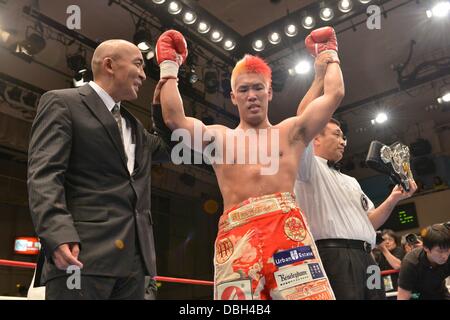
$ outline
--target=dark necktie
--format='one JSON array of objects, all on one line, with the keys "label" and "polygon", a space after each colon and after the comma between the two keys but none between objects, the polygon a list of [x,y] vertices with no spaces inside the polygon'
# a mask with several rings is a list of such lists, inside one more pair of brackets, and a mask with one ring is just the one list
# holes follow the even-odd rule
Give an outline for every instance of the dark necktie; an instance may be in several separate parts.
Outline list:
[{"label": "dark necktie", "polygon": [[330,160],[329,161],[328,159],[327,164],[330,168],[335,170],[340,171],[341,167],[341,164],[338,162],[334,162]]},{"label": "dark necktie", "polygon": [[[125,146],[124,141],[122,123],[122,121],[120,113],[120,108],[117,104],[113,107],[112,112],[113,116],[118,126],[120,134],[124,148],[124,152],[125,150]],[[127,156],[125,151],[125,155],[126,160],[127,162]]]}]

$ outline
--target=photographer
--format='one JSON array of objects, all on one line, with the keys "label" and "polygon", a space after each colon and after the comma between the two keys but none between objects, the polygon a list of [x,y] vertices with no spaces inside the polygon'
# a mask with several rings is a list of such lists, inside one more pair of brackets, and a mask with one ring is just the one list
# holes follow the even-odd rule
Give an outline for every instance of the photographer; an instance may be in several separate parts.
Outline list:
[{"label": "photographer", "polygon": [[406,255],[402,262],[399,277],[398,295],[397,300],[409,300],[413,293],[418,295],[418,299],[449,300],[450,296],[449,292],[445,285],[445,280],[450,274],[450,264],[449,260],[450,250],[450,222],[442,224],[436,224],[428,227],[422,232],[423,244],[423,248],[416,248]]},{"label": "photographer", "polygon": [[[377,245],[378,252],[374,252],[375,259],[379,266],[381,271],[388,270],[400,270],[401,262],[405,254],[403,250],[400,246],[400,242],[399,238],[394,231],[389,229],[385,229],[379,233],[382,241]],[[391,274],[383,277],[386,292],[390,291],[397,290],[398,284],[398,274]]]},{"label": "photographer", "polygon": [[410,252],[414,249],[417,248],[421,248],[423,245],[422,241],[419,238],[416,234],[412,233],[411,233],[402,237],[401,244],[403,249],[405,253],[406,254]]}]

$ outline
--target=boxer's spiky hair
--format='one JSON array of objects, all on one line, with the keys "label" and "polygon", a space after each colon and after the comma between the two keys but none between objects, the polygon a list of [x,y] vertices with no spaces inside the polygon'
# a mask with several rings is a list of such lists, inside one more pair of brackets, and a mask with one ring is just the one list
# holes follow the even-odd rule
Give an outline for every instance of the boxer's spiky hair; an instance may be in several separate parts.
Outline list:
[{"label": "boxer's spiky hair", "polygon": [[254,73],[262,75],[266,81],[268,86],[271,87],[272,77],[272,71],[268,64],[261,58],[257,56],[246,54],[241,60],[237,62],[232,72],[231,79],[231,87],[234,92],[236,79],[240,74],[249,73]]}]

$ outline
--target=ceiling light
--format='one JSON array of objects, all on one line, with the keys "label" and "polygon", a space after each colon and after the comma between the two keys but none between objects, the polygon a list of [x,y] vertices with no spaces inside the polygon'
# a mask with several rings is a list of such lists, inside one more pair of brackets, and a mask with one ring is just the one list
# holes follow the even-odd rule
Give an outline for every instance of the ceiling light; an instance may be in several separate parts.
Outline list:
[{"label": "ceiling light", "polygon": [[334,17],[334,13],[332,9],[327,7],[326,8],[322,8],[320,11],[320,18],[324,21],[329,21]]},{"label": "ceiling light", "polygon": [[253,42],[252,46],[254,50],[259,52],[260,51],[264,50],[265,46],[265,44],[263,40],[259,39],[258,39]]},{"label": "ceiling light", "polygon": [[195,23],[196,19],[197,21],[197,16],[194,12],[188,11],[184,13],[183,18],[184,23],[189,24],[189,25]]},{"label": "ceiling light", "polygon": [[439,1],[431,10],[432,16],[434,16],[440,18],[448,16],[448,14],[450,10],[450,2],[448,1]]},{"label": "ceiling light", "polygon": [[199,33],[203,34],[207,33],[210,29],[211,28],[210,25],[205,22],[200,22],[197,29]]},{"label": "ceiling light", "polygon": [[306,60],[302,60],[296,65],[294,69],[296,74],[305,74],[309,72],[311,68],[311,64]]},{"label": "ceiling light", "polygon": [[72,55],[67,56],[67,65],[73,72],[77,72],[81,70],[86,68],[87,62],[86,64],[86,59],[83,53],[79,52]]},{"label": "ceiling light", "polygon": [[341,12],[346,13],[352,10],[353,4],[351,0],[340,0],[338,4],[338,8]]},{"label": "ceiling light", "polygon": [[371,120],[371,123],[374,124],[381,124],[387,121],[388,119],[387,115],[384,113],[382,112],[378,114],[375,119]]},{"label": "ceiling light", "polygon": [[221,41],[223,38],[223,33],[217,30],[214,30],[211,34],[211,41],[216,42],[216,43]]},{"label": "ceiling light", "polygon": [[289,37],[293,37],[298,34],[298,29],[296,25],[292,24],[290,24],[285,27],[285,34]]},{"label": "ceiling light", "polygon": [[[42,30],[40,31],[31,27],[30,26],[27,30],[26,38],[21,44],[26,53],[31,56],[35,55],[41,52],[46,46],[46,40],[44,39]],[[29,30],[31,30],[30,32],[29,34]]]},{"label": "ceiling light", "polygon": [[36,106],[36,104],[38,97],[37,95],[31,92],[28,92],[27,94],[22,97],[22,100],[25,105],[30,107],[34,109]]},{"label": "ceiling light", "polygon": [[181,5],[176,1],[171,1],[168,7],[168,12],[171,14],[175,15],[180,13],[182,9]]},{"label": "ceiling light", "polygon": [[438,98],[437,100],[439,104],[447,103],[450,102],[450,92],[448,92],[443,95],[443,96]]},{"label": "ceiling light", "polygon": [[138,30],[135,32],[133,39],[134,45],[135,43],[140,50],[140,51],[145,53],[150,51],[152,50],[152,46],[150,42],[152,37],[149,31],[143,28]]},{"label": "ceiling light", "polygon": [[268,39],[271,44],[277,44],[281,42],[281,37],[279,33],[277,32],[273,32],[269,35]]},{"label": "ceiling light", "polygon": [[224,49],[228,51],[230,51],[234,49],[236,45],[234,41],[230,40],[226,40],[224,43]]},{"label": "ceiling light", "polygon": [[92,73],[91,71],[87,69],[83,69],[76,73],[73,79],[73,84],[75,88],[80,87],[87,83],[93,79]]},{"label": "ceiling light", "polygon": [[163,4],[165,1],[166,0],[151,0],[156,4]]},{"label": "ceiling light", "polygon": [[305,16],[302,20],[302,26],[306,29],[312,29],[315,25],[315,19],[311,16]]}]

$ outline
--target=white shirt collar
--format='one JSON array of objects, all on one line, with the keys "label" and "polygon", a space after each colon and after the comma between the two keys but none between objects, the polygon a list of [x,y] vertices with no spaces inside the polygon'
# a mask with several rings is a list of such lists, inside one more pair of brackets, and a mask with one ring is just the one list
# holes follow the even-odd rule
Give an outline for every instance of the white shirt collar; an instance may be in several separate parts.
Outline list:
[{"label": "white shirt collar", "polygon": [[315,156],[317,160],[323,163],[323,164],[327,164],[328,160],[319,156]]},{"label": "white shirt collar", "polygon": [[121,102],[120,101],[116,103],[114,101],[112,97],[101,87],[96,83],[94,81],[90,81],[89,84],[99,96],[102,100],[110,112],[111,112],[113,108],[116,104],[120,107]]}]

